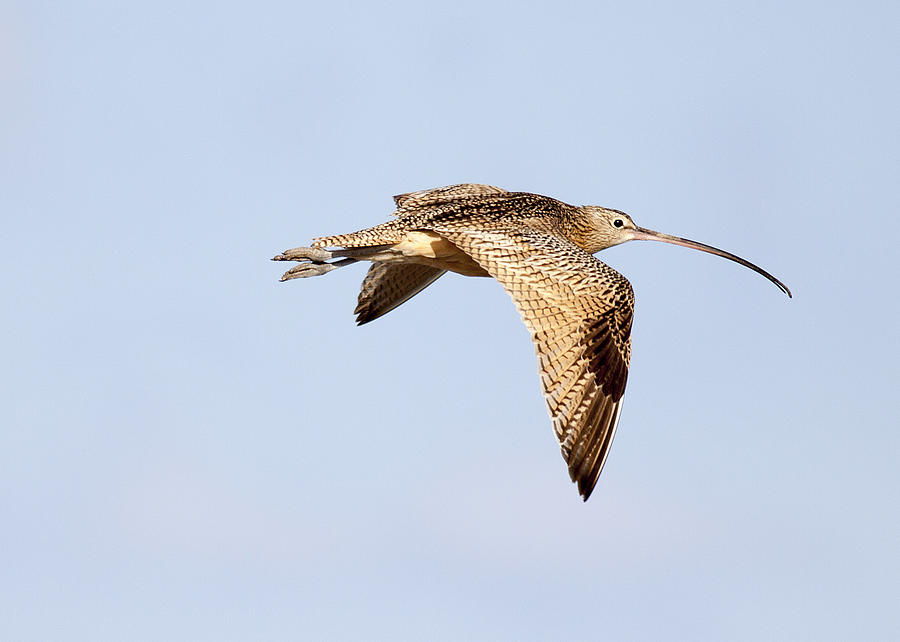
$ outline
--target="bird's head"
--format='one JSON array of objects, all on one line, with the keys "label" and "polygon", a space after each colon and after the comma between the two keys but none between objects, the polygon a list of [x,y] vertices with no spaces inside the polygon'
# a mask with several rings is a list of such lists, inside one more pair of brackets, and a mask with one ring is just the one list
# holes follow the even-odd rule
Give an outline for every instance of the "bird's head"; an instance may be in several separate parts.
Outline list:
[{"label": "bird's head", "polygon": [[587,231],[584,235],[588,251],[595,252],[635,239],[634,233],[639,229],[629,215],[621,211],[597,206],[582,206],[581,211],[587,215]]},{"label": "bird's head", "polygon": [[666,234],[637,226],[628,214],[617,210],[596,206],[582,206],[581,210],[587,219],[585,228],[577,231],[583,248],[592,253],[632,240],[653,240],[677,245],[713,254],[738,263],[762,275],[779,287],[784,293],[791,297],[791,292],[783,283],[767,272],[746,260],[718,248],[687,239]]}]

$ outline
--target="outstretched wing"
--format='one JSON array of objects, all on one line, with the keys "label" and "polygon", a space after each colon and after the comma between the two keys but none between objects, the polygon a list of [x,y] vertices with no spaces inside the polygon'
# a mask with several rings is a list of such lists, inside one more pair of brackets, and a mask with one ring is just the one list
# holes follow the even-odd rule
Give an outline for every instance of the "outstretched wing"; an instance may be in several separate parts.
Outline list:
[{"label": "outstretched wing", "polygon": [[535,343],[542,383],[553,426],[570,474],[584,500],[588,499],[602,470],[617,426],[627,378],[634,299],[631,286],[623,276],[567,240],[533,230],[504,230],[484,231],[433,228],[469,255],[503,285],[514,301]]},{"label": "outstretched wing", "polygon": [[358,299],[358,304],[354,312],[357,316],[358,326],[367,323],[387,313],[408,300],[440,277],[445,271],[438,268],[412,263],[389,263],[373,262],[362,284]]}]

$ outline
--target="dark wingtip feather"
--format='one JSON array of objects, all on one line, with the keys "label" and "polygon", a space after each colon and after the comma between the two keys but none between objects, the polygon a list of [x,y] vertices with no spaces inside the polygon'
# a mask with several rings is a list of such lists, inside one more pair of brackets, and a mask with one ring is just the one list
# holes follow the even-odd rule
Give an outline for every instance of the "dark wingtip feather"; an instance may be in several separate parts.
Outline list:
[{"label": "dark wingtip feather", "polygon": [[591,495],[593,491],[594,486],[593,485],[587,488],[582,488],[579,483],[579,492],[582,497],[583,502],[587,502]]}]

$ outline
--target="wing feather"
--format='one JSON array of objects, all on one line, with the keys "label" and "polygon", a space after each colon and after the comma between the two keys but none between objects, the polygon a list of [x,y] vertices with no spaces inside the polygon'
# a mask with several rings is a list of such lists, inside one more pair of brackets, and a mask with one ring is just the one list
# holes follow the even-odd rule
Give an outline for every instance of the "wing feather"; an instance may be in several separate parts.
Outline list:
[{"label": "wing feather", "polygon": [[506,190],[494,186],[479,184],[457,184],[442,187],[423,190],[396,195],[393,199],[398,209],[394,214],[401,217],[408,212],[426,207],[430,207],[453,202],[462,198],[474,196],[508,194]]},{"label": "wing feather", "polygon": [[373,262],[363,281],[358,298],[358,304],[354,312],[357,316],[357,324],[362,325],[380,317],[407,301],[444,274],[444,270],[424,265],[411,263],[387,263]]},{"label": "wing feather", "polygon": [[630,336],[634,300],[631,286],[623,276],[567,240],[541,231],[516,229],[488,231],[435,226],[434,230],[468,254],[504,287],[514,301],[535,344],[542,385],[556,436],[571,476],[584,500],[588,499],[604,466],[620,415],[630,359]]}]

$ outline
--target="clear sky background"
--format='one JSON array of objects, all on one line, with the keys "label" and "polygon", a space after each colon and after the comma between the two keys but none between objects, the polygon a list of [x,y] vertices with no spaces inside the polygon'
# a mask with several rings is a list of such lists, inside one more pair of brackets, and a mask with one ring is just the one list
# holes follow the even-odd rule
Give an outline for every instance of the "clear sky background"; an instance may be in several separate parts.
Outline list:
[{"label": "clear sky background", "polygon": [[[0,636],[5,640],[479,639],[748,640],[896,639],[898,635],[898,426],[900,420],[897,258],[900,159],[900,15],[895,2],[361,3],[6,2],[0,6],[0,280],[4,302],[0,380]],[[616,443],[592,499],[584,505],[568,479],[541,397],[531,342],[509,299],[495,281],[449,276],[383,319],[358,329],[351,314],[364,269],[357,265],[317,279],[280,284],[271,255],[320,235],[353,231],[388,218],[392,194],[460,182],[481,182],[626,210],[638,224],[723,247],[761,265],[793,288],[793,301],[749,270],[708,255],[654,243],[629,243],[600,255],[632,281],[637,297],[631,377]]]}]

